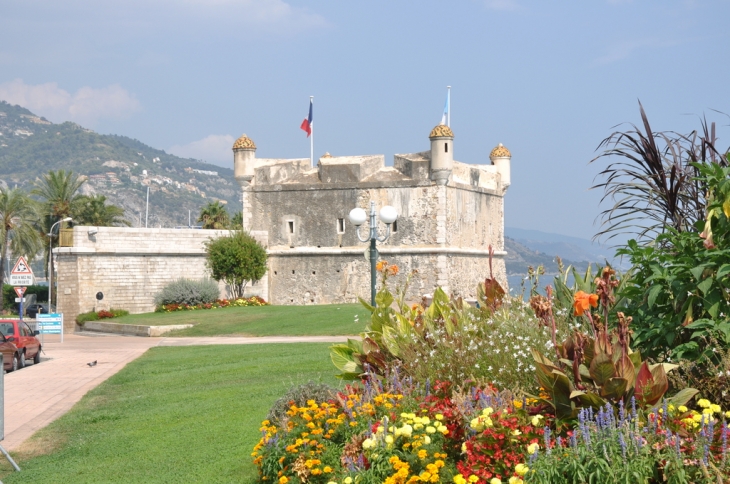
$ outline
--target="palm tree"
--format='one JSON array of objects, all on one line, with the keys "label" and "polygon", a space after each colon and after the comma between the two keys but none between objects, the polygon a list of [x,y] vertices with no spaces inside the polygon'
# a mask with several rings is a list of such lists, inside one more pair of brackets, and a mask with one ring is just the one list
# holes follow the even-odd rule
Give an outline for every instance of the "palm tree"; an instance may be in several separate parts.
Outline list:
[{"label": "palm tree", "polygon": [[85,180],[81,179],[71,171],[61,170],[56,171],[50,171],[42,177],[40,181],[36,181],[35,187],[30,194],[39,196],[46,206],[46,213],[48,213],[55,219],[53,222],[65,217],[71,216],[79,202],[81,196],[78,192]]},{"label": "palm tree", "polygon": [[[23,255],[31,260],[41,248],[42,240],[34,223],[38,218],[37,204],[24,192],[17,188],[0,191],[0,241],[3,245],[0,249],[0,288],[2,288],[5,281],[5,274],[2,269],[6,266],[8,244],[13,254]],[[3,294],[0,290],[0,308],[3,308]]]},{"label": "palm tree", "polygon": [[31,194],[40,198],[43,206],[41,211],[43,215],[40,221],[41,235],[44,241],[44,255],[46,272],[48,267],[50,240],[53,236],[49,235],[50,229],[57,221],[70,216],[76,211],[82,196],[78,192],[84,181],[71,171],[59,170],[57,171],[50,171],[37,180]]},{"label": "palm tree", "polygon": [[203,222],[202,229],[226,229],[229,225],[229,215],[224,205],[219,202],[221,201],[213,201],[204,206],[201,210],[200,215],[197,220],[197,222]]},{"label": "palm tree", "polygon": [[120,207],[112,204],[108,204],[105,195],[80,196],[75,211],[73,215],[74,223],[82,225],[103,226],[131,226],[130,222],[124,218],[124,210]]}]

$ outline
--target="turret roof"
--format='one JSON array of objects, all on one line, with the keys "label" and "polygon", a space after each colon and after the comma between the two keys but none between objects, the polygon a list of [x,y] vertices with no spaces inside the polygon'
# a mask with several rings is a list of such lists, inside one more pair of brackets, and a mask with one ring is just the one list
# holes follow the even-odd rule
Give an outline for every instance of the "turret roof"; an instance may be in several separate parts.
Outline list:
[{"label": "turret roof", "polygon": [[503,144],[499,143],[491,152],[490,155],[490,159],[506,157],[511,159],[511,153]]},{"label": "turret roof", "polygon": [[255,143],[245,134],[244,134],[236,140],[232,148],[233,150],[242,149],[256,149]]},{"label": "turret roof", "polygon": [[447,126],[443,124],[440,124],[434,127],[429,136],[429,138],[446,137],[454,138],[454,134],[452,130]]}]

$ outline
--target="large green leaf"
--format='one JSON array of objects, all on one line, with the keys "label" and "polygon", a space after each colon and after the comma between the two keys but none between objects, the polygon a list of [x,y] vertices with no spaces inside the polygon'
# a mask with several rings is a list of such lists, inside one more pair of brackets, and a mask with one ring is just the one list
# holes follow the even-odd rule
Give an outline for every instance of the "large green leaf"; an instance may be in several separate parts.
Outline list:
[{"label": "large green leaf", "polygon": [[629,382],[624,378],[616,377],[608,380],[601,388],[601,396],[606,398],[610,398],[616,400],[621,399],[624,395],[627,389]]},{"label": "large green leaf", "polygon": [[700,392],[693,388],[686,388],[681,390],[673,396],[667,399],[668,401],[676,406],[685,405],[696,395]]},{"label": "large green leaf", "polygon": [[721,279],[729,274],[730,274],[730,264],[723,264],[718,270],[716,276],[717,279]]},{"label": "large green leaf", "polygon": [[654,305],[658,296],[664,288],[662,285],[654,285],[649,288],[647,299],[647,306],[651,309]]},{"label": "large green leaf", "polygon": [[589,372],[592,379],[596,385],[601,386],[607,381],[615,375],[615,368],[611,358],[607,353],[598,353],[593,359],[589,368]]}]

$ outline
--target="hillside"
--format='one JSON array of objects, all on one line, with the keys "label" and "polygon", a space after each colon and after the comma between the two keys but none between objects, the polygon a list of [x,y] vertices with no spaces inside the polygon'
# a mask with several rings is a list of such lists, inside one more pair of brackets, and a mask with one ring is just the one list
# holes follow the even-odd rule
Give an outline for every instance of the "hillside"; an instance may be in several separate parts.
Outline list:
[{"label": "hillside", "polygon": [[37,178],[50,170],[69,169],[88,178],[81,191],[85,194],[103,194],[111,202],[124,208],[126,217],[133,225],[144,225],[146,195],[148,186],[150,191],[148,226],[170,227],[188,224],[188,210],[196,217],[201,207],[212,200],[220,200],[228,205],[230,214],[240,210],[240,188],[234,179],[232,170],[208,164],[201,161],[181,158],[150,147],[137,140],[121,136],[99,134],[70,122],[54,124],[22,107],[0,101],[0,187],[19,186],[29,190]]},{"label": "hillside", "polygon": [[[505,236],[505,248],[507,255],[505,262],[508,276],[524,276],[527,274],[529,265],[535,268],[541,265],[545,268],[546,274],[555,274],[559,271],[555,255],[550,255],[531,248],[509,237]],[[581,269],[585,269],[589,261],[576,261],[563,258],[562,261],[564,266],[572,265]]]}]

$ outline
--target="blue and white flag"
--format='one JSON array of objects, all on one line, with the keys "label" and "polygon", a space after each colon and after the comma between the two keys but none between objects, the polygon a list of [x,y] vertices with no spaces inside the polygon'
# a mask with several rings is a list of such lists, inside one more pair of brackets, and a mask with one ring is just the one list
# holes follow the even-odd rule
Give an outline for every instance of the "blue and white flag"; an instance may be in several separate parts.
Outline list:
[{"label": "blue and white flag", "polygon": [[450,86],[447,86],[447,95],[444,107],[442,118],[440,124],[450,126]]}]

